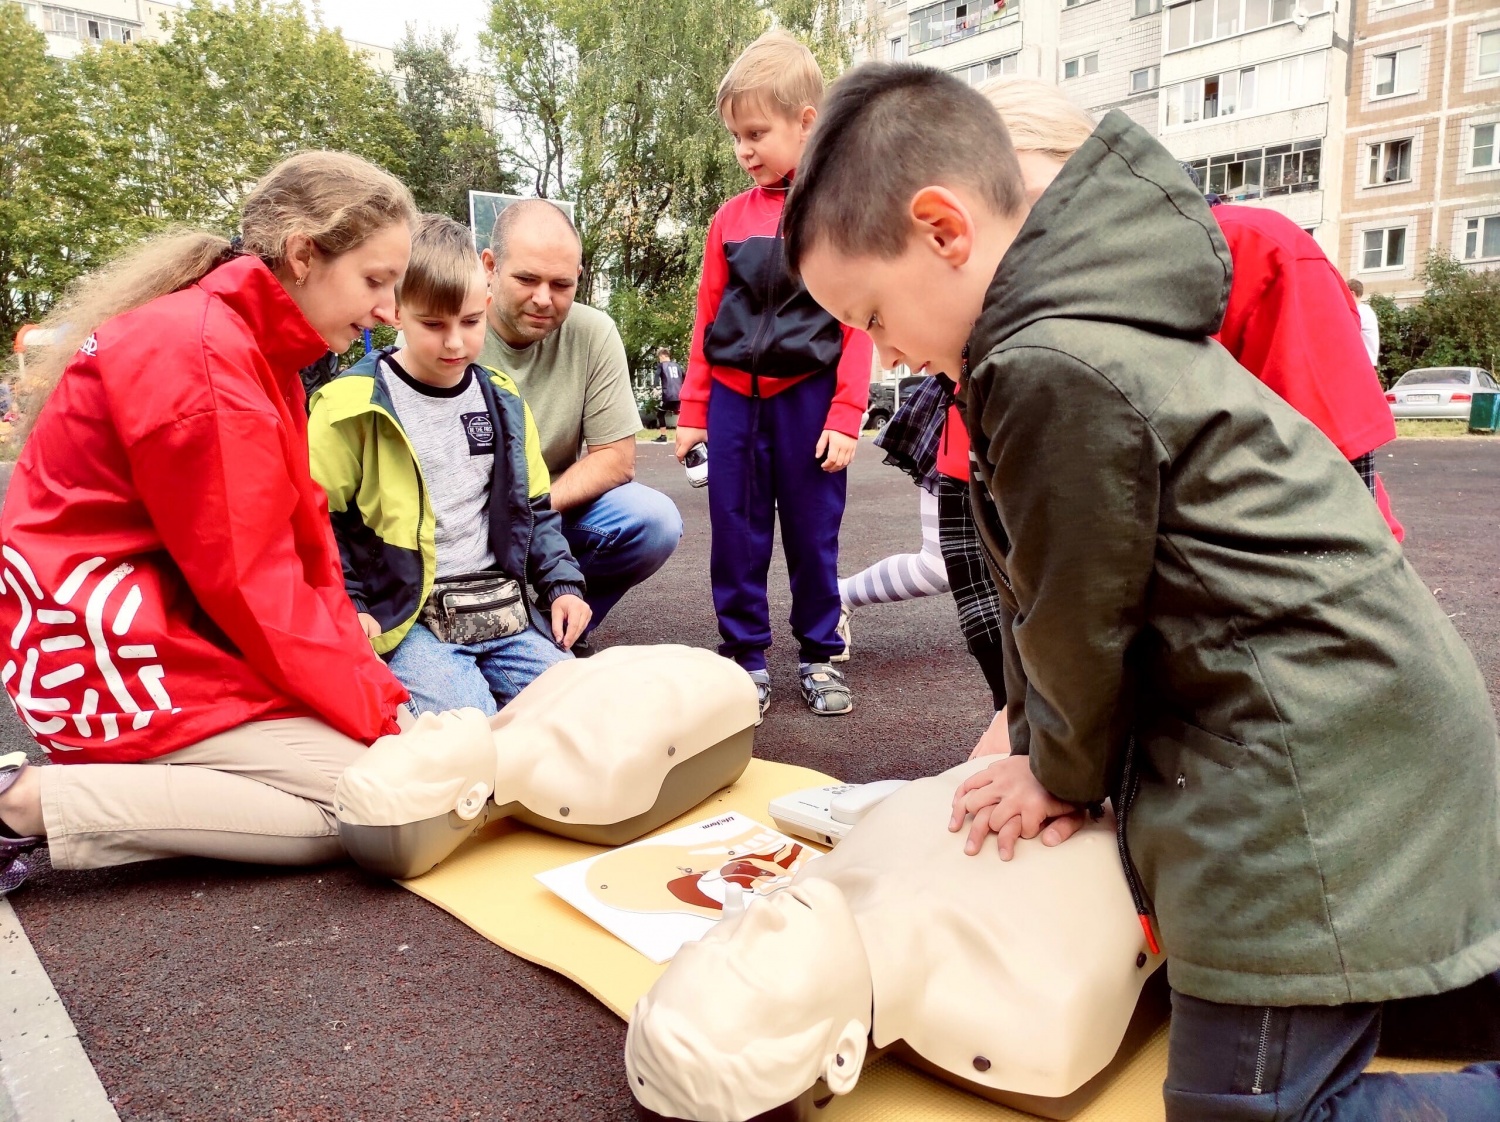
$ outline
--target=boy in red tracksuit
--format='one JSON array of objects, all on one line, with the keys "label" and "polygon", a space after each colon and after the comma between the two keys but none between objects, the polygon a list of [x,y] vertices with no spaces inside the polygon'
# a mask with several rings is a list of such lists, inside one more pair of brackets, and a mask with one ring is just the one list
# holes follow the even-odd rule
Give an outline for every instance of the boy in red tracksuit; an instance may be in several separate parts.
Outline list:
[{"label": "boy in red tracksuit", "polygon": [[792,593],[791,624],[799,644],[799,675],[803,698],[815,715],[841,715],[853,709],[850,688],[829,660],[844,648],[837,631],[840,609],[837,576],[838,536],[847,493],[844,470],[853,458],[868,391],[873,346],[865,333],[840,326],[785,269],[779,226],[784,199],[817,113],[823,78],[809,50],[787,33],[773,30],[757,39],[733,64],[718,90],[718,111],[734,139],[737,160],[756,185],[719,208],[707,235],[690,360],[682,394],[676,451],[679,461],[701,440],[710,447],[711,580],[723,654],[743,666],[757,683],[762,716],[770,701],[770,679],[765,656],[771,637],[766,581],[778,514]]}]

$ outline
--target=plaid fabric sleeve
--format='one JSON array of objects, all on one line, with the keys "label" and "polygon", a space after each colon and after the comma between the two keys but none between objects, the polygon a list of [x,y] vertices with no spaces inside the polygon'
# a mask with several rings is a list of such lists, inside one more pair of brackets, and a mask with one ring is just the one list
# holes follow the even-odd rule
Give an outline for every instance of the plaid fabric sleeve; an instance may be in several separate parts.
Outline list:
[{"label": "plaid fabric sleeve", "polygon": [[885,462],[911,475],[917,484],[932,494],[938,494],[939,475],[936,468],[937,452],[952,395],[951,384],[939,375],[924,380],[912,395],[903,402],[875,440],[875,444],[886,452]]}]

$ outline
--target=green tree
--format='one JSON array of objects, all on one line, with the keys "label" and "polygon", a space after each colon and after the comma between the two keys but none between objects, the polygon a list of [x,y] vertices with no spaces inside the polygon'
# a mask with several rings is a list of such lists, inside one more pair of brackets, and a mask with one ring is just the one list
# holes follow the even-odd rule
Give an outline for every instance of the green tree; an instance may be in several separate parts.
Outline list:
[{"label": "green tree", "polygon": [[1493,371],[1500,370],[1500,271],[1470,269],[1446,251],[1431,252],[1421,274],[1425,286],[1421,300],[1403,308],[1387,297],[1375,296],[1370,302],[1380,324],[1381,348],[1378,370],[1387,388],[1408,369],[1437,366],[1477,366]]},{"label": "green tree", "polygon": [[7,344],[22,325],[40,318],[57,294],[87,265],[98,238],[88,219],[90,193],[88,181],[87,140],[66,83],[62,65],[46,55],[44,36],[28,23],[20,5],[0,3],[0,339]]},{"label": "green tree", "polygon": [[421,209],[467,221],[469,190],[515,193],[520,179],[506,165],[510,160],[490,126],[495,110],[487,82],[455,61],[459,50],[457,33],[450,30],[418,37],[410,26],[402,43],[394,51],[400,116],[412,139],[404,154],[407,180]]},{"label": "green tree", "polygon": [[149,228],[168,223],[227,225],[246,189],[271,165],[299,148],[328,147],[356,152],[399,175],[405,171],[403,156],[413,138],[400,116],[393,84],[332,31],[312,23],[298,4],[240,0],[223,7],[198,0],[176,17],[168,40],[87,50],[74,63],[79,109],[95,145],[93,180],[114,196],[124,222]]},{"label": "green tree", "polygon": [[580,300],[609,303],[636,371],[648,369],[655,346],[666,344],[685,355],[704,237],[716,207],[747,185],[715,109],[716,88],[734,58],[775,19],[808,41],[830,77],[848,62],[847,42],[838,25],[836,0],[668,0],[626,0],[602,7],[577,0],[492,0],[487,46],[494,55],[497,80],[519,131],[530,141],[536,192],[569,197],[575,202],[585,258]]}]

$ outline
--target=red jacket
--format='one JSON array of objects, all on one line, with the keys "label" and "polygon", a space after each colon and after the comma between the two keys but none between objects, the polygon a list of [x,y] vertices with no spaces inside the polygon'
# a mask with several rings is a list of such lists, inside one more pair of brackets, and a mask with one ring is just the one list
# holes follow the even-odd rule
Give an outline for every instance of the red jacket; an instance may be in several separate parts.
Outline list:
[{"label": "red jacket", "polygon": [[323,494],[310,479],[303,392],[297,372],[327,349],[264,263],[246,256],[219,268],[197,284],[106,322],[88,339],[60,379],[16,465],[0,520],[0,636],[3,680],[23,719],[57,762],[130,762],[165,754],[250,721],[310,715],[363,742],[395,730],[395,708],[407,694],[370,648],[346,595]]},{"label": "red jacket", "polygon": [[681,396],[679,422],[683,427],[706,428],[710,389],[713,381],[745,396],[771,397],[813,374],[837,367],[836,388],[823,428],[857,438],[868,398],[874,344],[864,332],[843,326],[814,302],[803,286],[786,271],[779,223],[786,191],[755,187],[726,202],[713,218],[706,239],[690,358]]},{"label": "red jacket", "polygon": [[[1220,205],[1212,209],[1229,246],[1234,271],[1225,318],[1217,338],[1236,360],[1328,436],[1346,459],[1354,460],[1395,438],[1394,421],[1360,335],[1358,315],[1351,292],[1319,246],[1306,232],[1278,212],[1254,207]],[[938,469],[956,478],[967,479],[968,439],[962,422],[949,417]],[[1377,477],[1377,502],[1398,542],[1405,532],[1391,511],[1388,498]]]},{"label": "red jacket", "polygon": [[[1345,282],[1312,237],[1285,216],[1265,208],[1220,205],[1212,210],[1228,243],[1235,269],[1224,322],[1216,337],[1240,363],[1321,430],[1348,460],[1355,460],[1395,438],[1394,420],[1360,335],[1357,306]],[[1377,476],[1377,503],[1398,542],[1405,538]]]}]

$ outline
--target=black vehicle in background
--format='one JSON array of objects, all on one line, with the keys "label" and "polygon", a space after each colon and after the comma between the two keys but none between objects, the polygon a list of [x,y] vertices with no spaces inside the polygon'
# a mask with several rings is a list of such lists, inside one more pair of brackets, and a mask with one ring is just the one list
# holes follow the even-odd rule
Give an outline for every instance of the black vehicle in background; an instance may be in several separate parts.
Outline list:
[{"label": "black vehicle in background", "polygon": [[878,430],[886,424],[899,406],[927,375],[905,376],[895,381],[871,382],[864,426],[866,430]]}]

